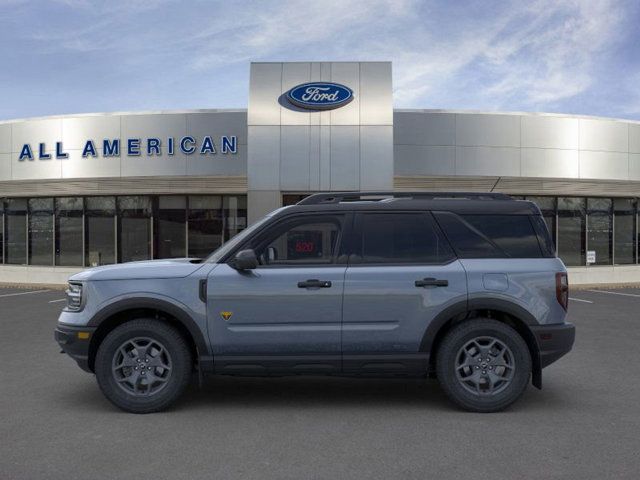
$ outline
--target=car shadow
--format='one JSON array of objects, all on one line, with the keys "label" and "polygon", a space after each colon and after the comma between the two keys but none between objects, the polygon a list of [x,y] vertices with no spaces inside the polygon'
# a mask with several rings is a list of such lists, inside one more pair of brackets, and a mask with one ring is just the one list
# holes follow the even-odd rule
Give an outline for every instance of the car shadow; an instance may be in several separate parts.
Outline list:
[{"label": "car shadow", "polygon": [[[185,412],[215,408],[259,409],[276,407],[281,408],[347,408],[352,407],[376,409],[380,407],[430,410],[434,411],[463,412],[447,399],[436,380],[415,378],[352,378],[303,376],[297,377],[245,377],[216,376],[205,378],[201,386],[194,380],[182,397],[171,410]],[[577,401],[566,389],[546,388],[542,392],[530,386],[521,399],[507,410],[513,412],[534,412],[544,410],[562,411],[578,408]],[[119,410],[107,401],[95,384],[91,385],[82,382],[59,393],[58,402],[64,403],[68,409],[94,411]]]},{"label": "car shadow", "polygon": [[230,377],[220,376],[206,378],[200,388],[195,381],[187,391],[180,403],[180,409],[198,408],[205,405],[224,406],[242,406],[248,408],[256,408],[268,406],[334,406],[338,407],[391,405],[409,407],[452,408],[435,380],[400,378],[387,379],[364,378],[314,377],[310,376],[265,378],[257,377]]}]

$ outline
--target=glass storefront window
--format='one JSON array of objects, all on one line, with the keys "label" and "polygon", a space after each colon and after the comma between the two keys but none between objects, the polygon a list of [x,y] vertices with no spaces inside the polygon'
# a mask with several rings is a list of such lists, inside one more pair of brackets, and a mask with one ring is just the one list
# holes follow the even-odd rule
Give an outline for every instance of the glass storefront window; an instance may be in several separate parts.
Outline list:
[{"label": "glass storefront window", "polygon": [[160,196],[158,199],[158,205],[157,220],[155,224],[156,245],[154,250],[156,258],[177,258],[186,256],[186,197],[182,196]]},{"label": "glass storefront window", "polygon": [[587,246],[589,251],[595,252],[596,258],[592,265],[608,265],[612,264],[612,236],[613,228],[612,205],[612,200],[608,198],[587,198],[588,219],[587,224],[588,228],[587,239]]},{"label": "glass storefront window", "polygon": [[224,212],[224,240],[225,242],[247,227],[247,201],[246,196],[223,196]]},{"label": "glass storefront window", "polygon": [[33,198],[28,200],[29,214],[29,227],[28,236],[29,246],[28,248],[30,265],[53,265],[53,198]]},{"label": "glass storefront window", "polygon": [[87,197],[85,201],[85,237],[86,241],[85,252],[85,262],[86,266],[97,266],[116,263],[115,247],[116,217],[116,204],[115,197]]},{"label": "glass storefront window", "polygon": [[614,198],[614,264],[632,264],[636,262],[635,229],[636,231],[636,199]]},{"label": "glass storefront window", "polygon": [[27,199],[6,199],[5,210],[6,215],[5,222],[5,263],[10,264],[27,264],[27,219]]},{"label": "glass storefront window", "polygon": [[536,203],[540,209],[544,220],[546,224],[555,246],[557,241],[556,234],[556,198],[554,197],[526,196],[526,200]]},{"label": "glass storefront window", "polygon": [[5,227],[4,204],[4,200],[0,198],[0,263],[4,263],[4,234]]},{"label": "glass storefront window", "polygon": [[140,196],[125,196],[117,198],[119,218],[119,236],[118,240],[119,252],[119,262],[125,262],[151,259],[151,214],[152,210],[150,197]]},{"label": "glass storefront window", "polygon": [[586,215],[586,202],[584,198],[566,197],[558,197],[558,246],[557,244],[558,255],[567,266],[582,266],[586,264],[586,241],[585,237]]},{"label": "glass storefront window", "polygon": [[204,258],[221,245],[223,241],[222,197],[218,196],[189,196],[189,203],[188,232],[188,257]]},{"label": "glass storefront window", "polygon": [[55,264],[62,266],[83,266],[83,201],[82,197],[71,197],[69,198],[55,198],[56,223],[55,234]]}]

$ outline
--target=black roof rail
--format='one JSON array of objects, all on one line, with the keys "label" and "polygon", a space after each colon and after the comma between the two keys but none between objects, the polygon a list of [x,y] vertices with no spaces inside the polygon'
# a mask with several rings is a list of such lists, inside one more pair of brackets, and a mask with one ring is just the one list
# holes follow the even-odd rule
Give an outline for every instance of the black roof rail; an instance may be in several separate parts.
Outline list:
[{"label": "black roof rail", "polygon": [[385,192],[342,192],[320,193],[310,195],[297,203],[299,205],[334,204],[344,202],[371,201],[379,201],[391,198],[416,199],[463,199],[486,200],[513,200],[510,196],[502,193],[484,192],[404,192],[383,191]]}]

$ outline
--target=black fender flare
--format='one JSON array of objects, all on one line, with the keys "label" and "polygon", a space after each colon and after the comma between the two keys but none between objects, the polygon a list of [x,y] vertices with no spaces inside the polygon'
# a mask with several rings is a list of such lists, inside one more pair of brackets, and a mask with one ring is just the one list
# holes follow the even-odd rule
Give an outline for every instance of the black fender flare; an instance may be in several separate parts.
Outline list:
[{"label": "black fender flare", "polygon": [[98,328],[106,319],[125,311],[139,309],[150,309],[162,311],[170,315],[178,321],[189,333],[194,341],[200,362],[212,359],[209,347],[202,330],[188,312],[184,309],[177,305],[168,301],[153,297],[134,297],[118,300],[99,310],[89,321],[87,326]]},{"label": "black fender flare", "polygon": [[494,310],[503,312],[518,320],[525,331],[528,338],[524,339],[531,348],[532,361],[533,365],[532,372],[532,384],[541,389],[541,378],[540,347],[536,337],[530,327],[540,325],[533,315],[521,306],[511,301],[497,298],[477,298],[457,302],[444,309],[431,321],[426,330],[420,346],[420,351],[425,352],[430,355],[438,334],[445,325],[453,318],[467,314],[474,310]]}]

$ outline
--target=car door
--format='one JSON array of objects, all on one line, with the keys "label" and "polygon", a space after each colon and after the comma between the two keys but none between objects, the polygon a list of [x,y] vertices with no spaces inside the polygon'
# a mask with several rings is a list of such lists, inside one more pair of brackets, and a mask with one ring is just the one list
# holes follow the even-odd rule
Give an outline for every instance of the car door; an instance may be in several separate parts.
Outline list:
[{"label": "car door", "polygon": [[444,310],[457,304],[466,306],[467,288],[465,271],[429,212],[412,211],[408,212],[363,212],[355,215],[354,248],[345,277],[342,346],[344,372],[407,373],[426,370],[428,357],[421,347],[425,333],[431,321]]},{"label": "car door", "polygon": [[338,214],[307,214],[290,216],[277,222],[240,249],[253,248],[259,260],[258,269],[238,272],[228,264],[220,264],[210,273],[207,286],[207,310],[210,340],[213,346],[216,369],[221,372],[250,373],[269,373],[282,371],[304,373],[333,373],[341,370],[340,344],[343,290],[346,259],[338,260],[347,215]]}]

